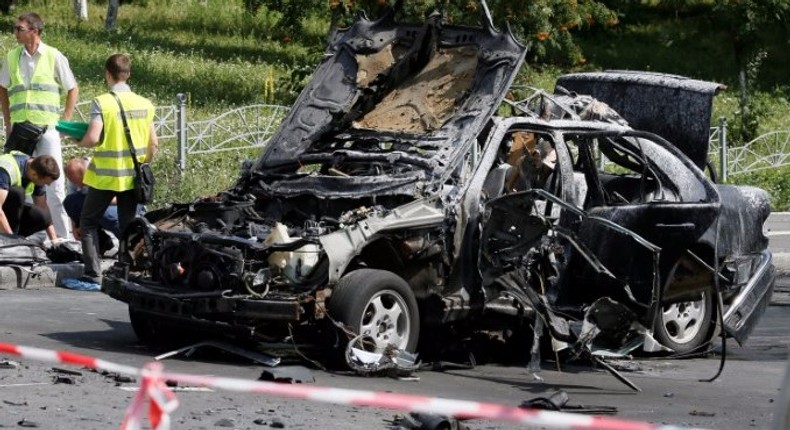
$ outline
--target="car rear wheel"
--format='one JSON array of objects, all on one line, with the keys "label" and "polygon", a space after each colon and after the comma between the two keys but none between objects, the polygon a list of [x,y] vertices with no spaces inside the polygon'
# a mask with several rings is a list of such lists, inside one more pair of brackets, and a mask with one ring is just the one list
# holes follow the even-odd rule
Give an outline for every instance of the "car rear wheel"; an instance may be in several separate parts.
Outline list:
[{"label": "car rear wheel", "polygon": [[334,289],[328,304],[329,315],[336,321],[342,324],[355,334],[363,336],[368,351],[381,352],[389,345],[393,345],[399,349],[414,352],[418,343],[420,325],[418,306],[411,288],[402,278],[388,271],[369,269],[359,269],[342,277]]},{"label": "car rear wheel", "polygon": [[695,351],[712,338],[712,323],[714,312],[712,294],[704,293],[699,300],[667,304],[662,306],[654,330],[656,339],[663,345],[673,350],[677,353],[687,353]]}]

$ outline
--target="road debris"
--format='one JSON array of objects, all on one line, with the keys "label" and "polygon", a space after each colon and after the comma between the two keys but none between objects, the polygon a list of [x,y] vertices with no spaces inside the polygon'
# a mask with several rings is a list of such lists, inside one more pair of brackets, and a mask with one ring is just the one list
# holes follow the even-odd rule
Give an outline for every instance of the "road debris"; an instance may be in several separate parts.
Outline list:
[{"label": "road debris", "polygon": [[469,430],[469,427],[463,424],[458,420],[454,418],[441,415],[425,413],[413,412],[407,415],[396,415],[390,423],[391,429],[396,430]]},{"label": "road debris", "polygon": [[612,406],[580,405],[568,405],[569,397],[565,391],[559,390],[546,397],[538,397],[522,402],[518,407],[529,409],[549,410],[599,415],[605,414],[609,415],[613,415],[617,413],[618,409]]},{"label": "road debris", "polygon": [[52,367],[51,370],[53,372],[67,375],[76,376],[83,376],[82,372],[77,371],[69,369],[67,369],[56,367]]},{"label": "road debris", "polygon": [[258,380],[282,383],[311,383],[315,382],[315,378],[312,372],[304,366],[280,366],[279,367],[268,369],[264,369]]},{"label": "road debris", "polygon": [[18,427],[31,428],[37,428],[41,426],[38,423],[24,419],[21,420],[17,422]]},{"label": "road debris", "polygon": [[15,361],[5,360],[0,360],[0,369],[19,369],[20,367],[20,363]]},{"label": "road debris", "polygon": [[199,348],[209,347],[221,350],[221,351],[228,352],[241,357],[249,359],[257,363],[272,367],[279,365],[282,358],[260,352],[252,351],[224,342],[216,341],[204,341],[158,355],[153,359],[160,361],[170,357],[182,354],[186,357],[191,357]]},{"label": "road debris", "polygon": [[368,375],[383,374],[393,377],[406,377],[411,376],[416,371],[420,369],[420,365],[416,363],[417,359],[417,355],[394,347],[393,345],[388,345],[383,352],[370,352],[364,349],[367,341],[366,336],[360,335],[351,340],[347,346],[345,358],[349,368],[362,375]]},{"label": "road debris", "polygon": [[52,380],[54,384],[60,384],[75,385],[76,383],[75,379],[71,377],[67,376],[59,375],[55,375]]}]

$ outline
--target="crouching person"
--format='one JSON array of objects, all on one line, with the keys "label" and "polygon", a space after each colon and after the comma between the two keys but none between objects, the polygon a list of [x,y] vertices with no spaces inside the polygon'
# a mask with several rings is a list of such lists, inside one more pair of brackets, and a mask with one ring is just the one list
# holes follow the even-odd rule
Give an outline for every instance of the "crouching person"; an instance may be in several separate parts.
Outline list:
[{"label": "crouching person", "polygon": [[[72,223],[72,232],[76,240],[81,240],[80,220],[84,203],[87,196],[88,188],[84,182],[84,176],[90,162],[90,157],[79,157],[70,159],[64,166],[64,173],[69,182],[69,192],[62,203]],[[115,198],[104,212],[100,221],[99,238],[99,254],[103,255],[114,246],[111,235],[120,240],[120,229]],[[141,205],[138,205],[137,215],[142,215]]]},{"label": "crouching person", "polygon": [[[47,203],[45,187],[60,178],[60,170],[56,161],[52,156],[46,155],[31,157],[21,152],[13,151],[7,154],[0,155],[0,231],[4,233],[26,236],[45,230],[49,240],[53,242],[58,239],[52,223],[51,217]],[[31,196],[34,204],[26,203],[26,196]]]}]

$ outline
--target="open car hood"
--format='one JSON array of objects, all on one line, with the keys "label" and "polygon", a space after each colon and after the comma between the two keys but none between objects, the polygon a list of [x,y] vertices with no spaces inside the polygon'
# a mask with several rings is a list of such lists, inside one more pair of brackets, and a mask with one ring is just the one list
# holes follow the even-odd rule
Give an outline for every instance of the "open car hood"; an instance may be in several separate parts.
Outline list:
[{"label": "open car hood", "polygon": [[647,72],[625,71],[607,71],[605,72],[579,73],[560,76],[556,84],[556,92],[561,92],[560,87],[576,93],[589,95],[607,104],[622,116],[632,128],[652,132],[665,138],[688,156],[697,167],[704,168],[707,161],[713,96],[727,87],[721,84],[691,79],[675,75]]},{"label": "open car hood", "polygon": [[481,28],[445,25],[436,17],[431,17],[423,24],[405,24],[394,21],[397,6],[379,19],[371,21],[362,16],[350,27],[336,33],[324,58],[254,167],[260,173],[286,172],[288,167],[304,163],[304,155],[344,153],[356,150],[355,141],[375,142],[377,151],[400,156],[419,157],[422,168],[434,175],[451,165],[466,146],[476,138],[503,98],[523,61],[527,49],[508,31],[500,32],[494,28],[488,15],[484,16],[485,25]]}]

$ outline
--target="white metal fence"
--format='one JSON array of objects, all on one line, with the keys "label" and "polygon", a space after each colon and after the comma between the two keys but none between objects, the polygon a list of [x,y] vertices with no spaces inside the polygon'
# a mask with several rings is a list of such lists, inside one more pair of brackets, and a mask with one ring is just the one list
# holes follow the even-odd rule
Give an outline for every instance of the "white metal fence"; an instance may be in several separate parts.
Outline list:
[{"label": "white metal fence", "polygon": [[[186,99],[182,93],[176,96],[177,105],[155,106],[154,123],[160,142],[175,141],[178,148],[178,162],[182,170],[186,168],[187,158],[191,155],[195,155],[259,147],[263,147],[291,108],[285,106],[258,104],[237,108],[210,119],[197,121],[188,121]],[[88,121],[90,114],[90,101],[78,103],[75,109],[74,120]],[[0,139],[5,142],[5,130],[3,119],[0,117]],[[67,144],[64,148],[73,147]]]},{"label": "white metal fence", "polygon": [[709,158],[717,166],[720,180],[724,182],[731,176],[790,165],[790,130],[779,130],[766,133],[746,143],[731,145],[727,137],[727,127],[726,122],[722,117],[718,126],[711,128],[711,134]]}]

